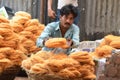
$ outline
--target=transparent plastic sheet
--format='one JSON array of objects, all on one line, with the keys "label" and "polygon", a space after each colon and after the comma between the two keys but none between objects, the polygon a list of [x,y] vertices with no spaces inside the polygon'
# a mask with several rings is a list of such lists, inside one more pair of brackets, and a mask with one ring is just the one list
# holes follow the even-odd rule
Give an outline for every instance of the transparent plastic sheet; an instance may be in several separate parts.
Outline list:
[{"label": "transparent plastic sheet", "polygon": [[95,41],[83,41],[81,42],[80,42],[77,48],[72,49],[71,53],[72,52],[84,51],[93,52],[95,49],[99,44],[99,42]]}]

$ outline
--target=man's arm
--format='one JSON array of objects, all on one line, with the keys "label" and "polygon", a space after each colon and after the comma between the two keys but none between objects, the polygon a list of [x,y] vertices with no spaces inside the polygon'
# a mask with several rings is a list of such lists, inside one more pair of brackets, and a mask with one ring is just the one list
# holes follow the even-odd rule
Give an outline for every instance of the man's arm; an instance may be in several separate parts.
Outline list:
[{"label": "man's arm", "polygon": [[52,9],[52,3],[53,1],[52,0],[48,0],[48,16],[51,18],[55,19],[56,15],[55,11]]},{"label": "man's arm", "polygon": [[78,46],[80,41],[80,39],[79,35],[80,31],[78,26],[77,25],[74,29],[72,41],[73,41],[73,46]]},{"label": "man's arm", "polygon": [[46,26],[44,30],[41,34],[37,39],[36,44],[37,47],[43,47],[46,40],[50,37],[52,27],[51,29],[51,26]]}]

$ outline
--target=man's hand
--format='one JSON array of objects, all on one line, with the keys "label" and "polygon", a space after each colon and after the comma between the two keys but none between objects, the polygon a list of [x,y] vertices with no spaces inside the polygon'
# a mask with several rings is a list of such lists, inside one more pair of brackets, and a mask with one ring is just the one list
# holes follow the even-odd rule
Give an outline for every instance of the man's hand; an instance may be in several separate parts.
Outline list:
[{"label": "man's hand", "polygon": [[45,45],[45,42],[51,38],[45,38],[43,41],[43,45]]},{"label": "man's hand", "polygon": [[45,38],[43,41],[43,45],[45,45],[45,42],[51,38],[53,37],[48,37],[50,38]]},{"label": "man's hand", "polygon": [[56,15],[55,11],[51,10],[53,9],[48,9],[48,16],[53,19],[57,18],[56,17]]},{"label": "man's hand", "polygon": [[73,43],[72,39],[67,39],[67,44],[70,48],[71,47]]}]

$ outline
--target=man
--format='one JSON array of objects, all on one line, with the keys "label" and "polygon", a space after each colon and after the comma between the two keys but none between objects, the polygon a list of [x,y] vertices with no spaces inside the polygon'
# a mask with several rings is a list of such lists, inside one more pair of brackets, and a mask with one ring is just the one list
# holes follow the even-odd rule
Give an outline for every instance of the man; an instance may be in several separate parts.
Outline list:
[{"label": "man", "polygon": [[77,15],[77,8],[70,4],[67,5],[63,6],[60,11],[60,20],[58,22],[54,22],[50,23],[46,26],[44,30],[38,38],[36,42],[37,46],[40,47],[44,47],[41,49],[48,51],[52,50],[54,49],[50,49],[44,46],[44,44],[46,40],[47,39],[52,38],[56,38],[61,37],[66,38],[69,44],[69,47],[66,51],[66,52],[68,55],[71,49],[71,46],[77,46],[79,43],[79,27],[77,25],[73,24],[73,22],[75,18]]},{"label": "man", "polygon": [[[48,16],[53,19],[55,19],[55,21],[59,21],[60,11],[60,10],[64,5],[71,4],[76,7],[78,8],[78,0],[58,0],[57,12],[57,16],[54,10],[52,8],[52,1],[54,0],[48,0]],[[78,16],[75,18],[74,23],[74,24],[78,24],[80,17],[80,11],[78,9]]]}]

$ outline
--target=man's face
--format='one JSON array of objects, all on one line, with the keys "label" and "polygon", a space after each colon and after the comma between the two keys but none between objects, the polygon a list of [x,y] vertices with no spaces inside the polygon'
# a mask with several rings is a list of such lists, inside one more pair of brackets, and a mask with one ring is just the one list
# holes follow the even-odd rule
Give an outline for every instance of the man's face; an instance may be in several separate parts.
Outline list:
[{"label": "man's face", "polygon": [[70,27],[74,20],[74,18],[73,14],[68,14],[70,15],[65,16],[67,15],[60,16],[60,23],[62,24],[60,24],[63,28],[67,28],[68,29]]}]

